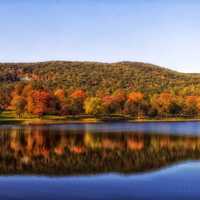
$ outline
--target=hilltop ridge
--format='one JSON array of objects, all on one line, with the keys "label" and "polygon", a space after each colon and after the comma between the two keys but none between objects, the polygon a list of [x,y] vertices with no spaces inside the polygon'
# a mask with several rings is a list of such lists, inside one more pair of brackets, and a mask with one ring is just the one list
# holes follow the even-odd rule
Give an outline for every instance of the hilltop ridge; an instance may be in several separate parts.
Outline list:
[{"label": "hilltop ridge", "polygon": [[155,65],[141,62],[131,62],[127,61],[112,63],[88,62],[62,61],[46,61],[48,62],[24,63],[0,63],[0,77],[1,87],[11,86],[21,81],[26,81],[26,79],[47,88],[53,89],[58,88],[70,89],[81,88],[92,94],[99,90],[111,93],[120,88],[124,89],[128,91],[134,90],[138,90],[145,93],[156,93],[168,90],[180,91],[180,88],[187,92],[197,93],[200,88],[200,74],[183,73],[175,71]]}]

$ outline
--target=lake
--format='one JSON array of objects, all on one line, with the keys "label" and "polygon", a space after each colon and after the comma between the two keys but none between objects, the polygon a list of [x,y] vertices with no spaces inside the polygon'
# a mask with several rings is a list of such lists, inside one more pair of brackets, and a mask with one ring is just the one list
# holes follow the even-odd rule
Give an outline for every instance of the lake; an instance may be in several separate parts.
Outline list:
[{"label": "lake", "polygon": [[139,200],[172,199],[176,200],[193,199],[200,199],[200,192],[199,188],[200,182],[200,122],[146,123],[124,123],[77,124],[34,126],[0,125],[0,199],[5,200],[38,200],[42,199],[53,200],[94,200],[121,199],[125,200],[134,199]]}]

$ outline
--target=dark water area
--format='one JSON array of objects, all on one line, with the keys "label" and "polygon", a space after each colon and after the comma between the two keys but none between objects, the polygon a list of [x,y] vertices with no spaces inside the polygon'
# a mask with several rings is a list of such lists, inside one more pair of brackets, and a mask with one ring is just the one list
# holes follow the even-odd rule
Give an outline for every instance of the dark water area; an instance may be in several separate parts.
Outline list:
[{"label": "dark water area", "polygon": [[133,199],[200,199],[200,192],[199,188],[200,182],[200,122],[178,122],[176,123],[119,123],[85,124],[52,125],[44,126],[24,126],[4,125],[0,126],[0,199],[10,200],[43,199],[55,200],[60,199],[80,200]]}]

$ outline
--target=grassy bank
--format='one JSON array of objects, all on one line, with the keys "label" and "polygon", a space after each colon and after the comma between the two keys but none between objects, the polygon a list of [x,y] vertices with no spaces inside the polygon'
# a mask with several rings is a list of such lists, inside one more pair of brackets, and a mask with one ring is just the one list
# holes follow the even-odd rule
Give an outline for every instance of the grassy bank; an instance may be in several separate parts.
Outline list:
[{"label": "grassy bank", "polygon": [[200,118],[193,118],[195,119],[187,118],[179,118],[181,117],[176,118],[172,118],[152,119],[148,118],[144,119],[136,119],[132,117],[124,115],[119,115],[99,116],[80,115],[74,116],[64,116],[46,115],[39,118],[36,116],[28,114],[26,114],[19,118],[15,113],[14,111],[5,111],[1,113],[0,114],[0,125],[3,124],[14,124],[29,125],[33,124],[37,125],[42,124],[55,124],[76,123],[92,123],[113,122],[119,122],[123,121],[130,122],[138,122],[136,123],[143,122],[179,122],[196,121],[200,121]]},{"label": "grassy bank", "polygon": [[66,116],[46,115],[39,118],[39,117],[32,115],[28,114],[24,114],[23,116],[19,118],[15,113],[14,111],[5,111],[1,113],[0,114],[0,124],[20,124],[24,125],[33,124],[56,124],[75,123],[98,123],[106,121],[125,121],[129,120],[129,118],[125,116],[120,115],[106,116],[97,117],[88,115],[82,115],[70,116],[72,115]]}]

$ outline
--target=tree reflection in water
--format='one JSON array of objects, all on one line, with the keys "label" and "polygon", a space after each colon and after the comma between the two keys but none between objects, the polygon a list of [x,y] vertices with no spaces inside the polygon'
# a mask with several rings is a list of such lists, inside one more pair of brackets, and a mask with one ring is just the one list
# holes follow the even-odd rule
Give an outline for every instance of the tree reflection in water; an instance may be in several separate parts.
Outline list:
[{"label": "tree reflection in water", "polygon": [[54,175],[79,175],[111,172],[130,173],[142,172],[159,169],[159,168],[167,166],[175,162],[200,158],[200,137],[194,136],[186,136],[154,135],[133,132],[127,133],[96,133],[59,130],[43,129],[40,127],[23,127],[19,128],[10,128],[0,129],[0,174],[21,174]]}]

